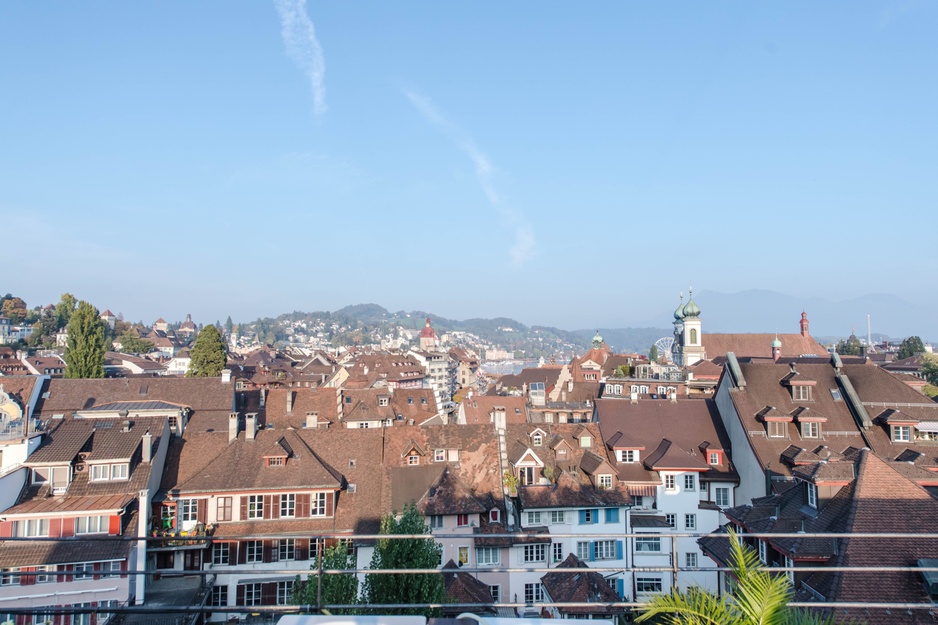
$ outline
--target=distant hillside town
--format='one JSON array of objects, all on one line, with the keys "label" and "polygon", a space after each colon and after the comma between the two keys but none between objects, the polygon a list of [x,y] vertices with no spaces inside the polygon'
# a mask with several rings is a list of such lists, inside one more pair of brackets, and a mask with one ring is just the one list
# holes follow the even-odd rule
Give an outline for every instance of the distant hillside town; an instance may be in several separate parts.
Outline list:
[{"label": "distant hillside town", "polygon": [[583,346],[574,334],[498,320],[457,323],[366,306],[333,313],[299,313],[248,324],[179,322],[132,323],[69,297],[38,310],[7,297],[0,327],[0,622],[106,623],[139,618],[122,612],[131,606],[187,608],[203,622],[262,621],[298,602],[308,575],[326,552],[340,546],[350,551],[360,600],[384,519],[414,507],[440,550],[443,614],[608,619],[625,624],[654,596],[697,587],[719,596],[732,592],[731,531],[768,567],[788,581],[793,598],[816,612],[873,623],[931,623],[937,598],[938,436],[938,360],[918,337],[876,344],[853,335],[826,346],[812,337],[808,311],[792,310],[790,332],[711,333],[692,292],[673,312],[673,325],[635,350],[613,349],[599,331]]}]

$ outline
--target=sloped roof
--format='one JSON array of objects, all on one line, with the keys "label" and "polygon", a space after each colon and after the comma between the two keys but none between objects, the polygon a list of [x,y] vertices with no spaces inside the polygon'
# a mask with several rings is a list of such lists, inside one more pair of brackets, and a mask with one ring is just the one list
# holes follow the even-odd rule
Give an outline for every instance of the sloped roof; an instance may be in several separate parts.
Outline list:
[{"label": "sloped roof", "polygon": [[[772,359],[772,342],[776,339],[776,333],[759,333],[749,334],[743,333],[731,334],[709,333],[704,332],[701,337],[701,341],[705,350],[707,359],[712,360],[732,352],[736,354],[737,358],[751,357]],[[778,334],[777,337],[782,342],[782,357],[798,357],[802,355],[814,354],[825,361],[829,359],[829,354],[826,348],[819,344],[811,335],[803,336],[799,333],[792,334]]]}]

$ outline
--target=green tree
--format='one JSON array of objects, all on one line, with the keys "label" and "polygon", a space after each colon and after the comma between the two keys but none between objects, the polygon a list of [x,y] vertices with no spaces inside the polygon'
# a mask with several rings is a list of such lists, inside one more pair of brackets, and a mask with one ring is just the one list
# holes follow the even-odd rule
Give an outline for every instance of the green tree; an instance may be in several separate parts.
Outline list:
[{"label": "green tree", "polygon": [[923,374],[930,385],[934,386],[938,386],[938,357],[930,354],[923,354],[921,366]]},{"label": "green tree", "polygon": [[78,303],[75,297],[69,293],[65,293],[61,296],[59,304],[56,305],[56,317],[57,329],[67,327],[71,317],[75,310]]},{"label": "green tree", "polygon": [[649,361],[653,363],[657,362],[659,357],[658,348],[656,344],[652,344],[649,354]]},{"label": "green tree", "polygon": [[729,565],[731,574],[737,581],[735,590],[724,598],[717,596],[697,587],[691,587],[685,592],[675,589],[668,595],[657,596],[649,604],[647,611],[637,618],[636,622],[650,621],[676,625],[819,625],[837,622],[831,617],[827,617],[815,612],[810,612],[789,607],[793,592],[785,575],[773,574],[760,565],[758,554],[753,550],[740,544],[734,532],[730,530],[728,538],[731,550]]},{"label": "green tree", "polygon": [[336,605],[341,604],[351,606],[344,609],[330,608],[331,614],[353,614],[356,610],[352,607],[357,603],[358,587],[358,579],[355,573],[344,573],[322,574],[320,588],[320,565],[322,570],[343,570],[354,569],[356,564],[354,555],[350,553],[346,542],[341,542],[328,548],[316,559],[316,564],[310,567],[313,572],[308,575],[304,584],[298,575],[290,602],[297,605]]},{"label": "green tree", "polygon": [[835,347],[835,350],[838,354],[852,356],[859,356],[862,350],[862,346],[855,335],[851,335],[847,340],[842,340],[837,343]]},{"label": "green tree", "polygon": [[64,358],[66,362],[65,378],[104,378],[104,360],[106,348],[104,322],[100,319],[99,312],[94,306],[85,301],[80,301],[75,311],[71,316],[67,328],[68,335]]},{"label": "green tree", "polygon": [[905,359],[925,352],[925,347],[922,340],[919,336],[910,336],[901,342],[897,355],[897,359]]},{"label": "green tree", "polygon": [[629,377],[631,370],[629,365],[621,365],[616,368],[615,373],[615,377]]},{"label": "green tree", "polygon": [[27,306],[24,300],[18,297],[11,297],[4,300],[0,309],[3,315],[7,316],[15,325],[21,322],[27,317]]},{"label": "green tree", "polygon": [[128,329],[119,336],[117,340],[121,344],[121,349],[124,353],[139,354],[145,354],[151,352],[154,348],[154,344],[150,341],[142,338],[138,332],[134,329]]},{"label": "green tree", "polygon": [[229,315],[226,320],[224,327],[227,334],[231,336],[234,326],[231,316]]},{"label": "green tree", "polygon": [[186,377],[218,377],[226,366],[227,356],[225,345],[215,325],[207,325],[198,335],[190,353],[190,364]]},{"label": "green tree", "polygon": [[[441,573],[411,574],[375,573],[366,575],[363,593],[364,602],[370,605],[385,604],[443,603],[445,594],[444,581]],[[369,568],[376,569],[436,569],[439,564],[442,547],[432,539],[409,538],[405,539],[378,539]],[[431,534],[424,517],[411,501],[398,519],[393,514],[382,517],[380,533],[384,535],[402,534],[406,535]],[[441,615],[439,609],[416,607],[415,608],[379,609],[382,614],[415,614],[430,617]]]}]

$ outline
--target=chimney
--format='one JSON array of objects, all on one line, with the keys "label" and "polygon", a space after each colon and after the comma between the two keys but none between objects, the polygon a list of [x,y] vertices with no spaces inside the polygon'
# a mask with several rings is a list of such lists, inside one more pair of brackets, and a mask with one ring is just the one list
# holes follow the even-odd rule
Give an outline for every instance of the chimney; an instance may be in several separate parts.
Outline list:
[{"label": "chimney", "polygon": [[262,388],[260,389],[259,400],[259,406],[261,407],[265,407],[266,399],[266,389]]},{"label": "chimney", "polygon": [[230,383],[231,379],[231,369],[223,369],[221,372],[221,380],[223,384]]},{"label": "chimney", "polygon": [[132,426],[132,422],[126,419],[122,421],[122,432],[130,432]]},{"label": "chimney", "polygon": [[149,428],[142,437],[142,459],[144,463],[150,463],[152,459],[152,436],[150,433]]},{"label": "chimney", "polygon": [[638,393],[636,392],[631,392],[630,395],[630,401],[633,405],[638,403]]},{"label": "chimney", "polygon": [[318,412],[314,411],[308,411],[306,415],[305,427],[309,429],[310,428],[318,428]]},{"label": "chimney", "polygon": [[245,422],[246,440],[254,441],[257,428],[257,413],[248,413],[246,415]]},{"label": "chimney", "polygon": [[233,412],[229,414],[229,436],[228,441],[230,443],[236,439],[239,431],[239,412]]},{"label": "chimney", "polygon": [[286,394],[286,414],[291,416],[293,408],[293,390],[288,390]]}]

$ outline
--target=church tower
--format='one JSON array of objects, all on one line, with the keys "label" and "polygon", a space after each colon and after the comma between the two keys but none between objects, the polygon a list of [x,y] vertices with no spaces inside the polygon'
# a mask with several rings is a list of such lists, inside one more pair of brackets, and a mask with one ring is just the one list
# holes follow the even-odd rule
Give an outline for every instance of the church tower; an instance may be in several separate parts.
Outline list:
[{"label": "church tower", "polygon": [[700,309],[693,300],[691,288],[688,302],[683,308],[683,328],[681,346],[681,365],[690,366],[706,358],[702,343]]},{"label": "church tower", "polygon": [[800,331],[801,335],[805,337],[809,336],[809,322],[807,318],[807,314],[804,310],[801,315],[800,326]]},{"label": "church tower", "polygon": [[680,302],[678,307],[674,313],[674,319],[673,342],[671,350],[672,354],[672,362],[678,365],[682,365],[683,323],[684,316],[683,311],[684,306],[683,301],[683,294],[681,291],[680,296]]},{"label": "church tower", "polygon": [[420,349],[423,351],[435,351],[439,346],[439,339],[435,331],[432,327],[430,318],[426,317],[425,327],[421,330],[419,339]]}]

